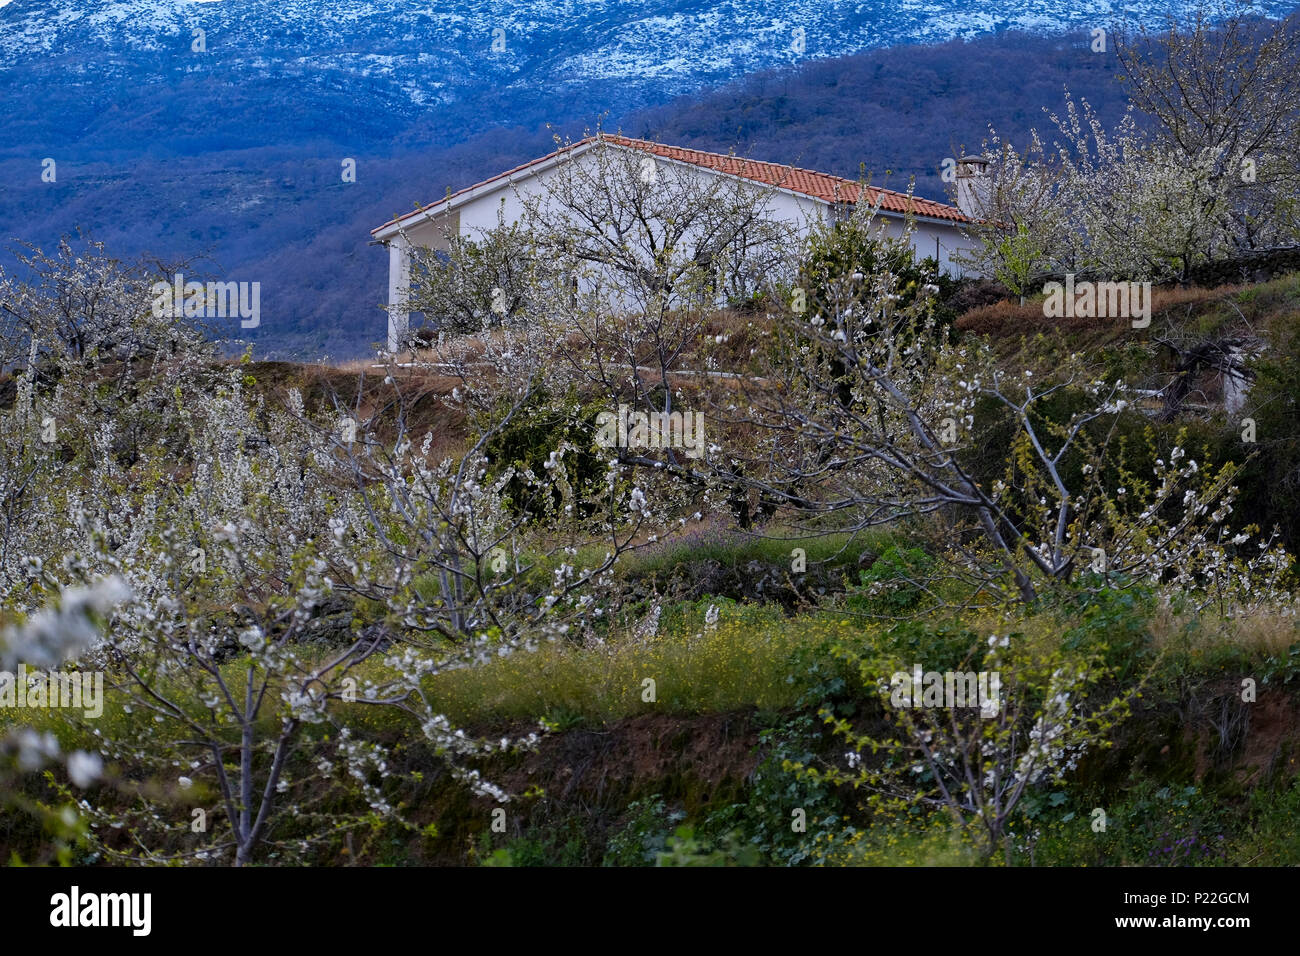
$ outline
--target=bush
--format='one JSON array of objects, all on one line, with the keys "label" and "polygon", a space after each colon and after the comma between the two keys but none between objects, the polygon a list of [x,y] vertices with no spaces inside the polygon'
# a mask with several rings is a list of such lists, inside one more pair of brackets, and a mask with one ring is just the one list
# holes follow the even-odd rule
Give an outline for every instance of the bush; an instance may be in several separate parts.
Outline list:
[{"label": "bush", "polygon": [[857,217],[834,224],[831,229],[812,235],[799,273],[798,284],[806,293],[809,313],[830,315],[850,307],[867,308],[873,297],[874,277],[887,273],[897,278],[898,308],[903,309],[925,294],[924,287],[931,284],[938,287],[936,314],[945,325],[955,319],[955,312],[944,304],[956,289],[956,281],[940,271],[933,256],[917,261],[911,242],[904,237],[883,237],[871,221]]},{"label": "bush", "polygon": [[654,865],[658,855],[668,846],[668,829],[686,816],[680,811],[670,811],[661,797],[655,795],[630,803],[627,808],[628,817],[626,824],[607,841],[603,866],[643,866]]},{"label": "bush", "polygon": [[[602,483],[606,472],[604,463],[593,451],[593,426],[596,410],[586,410],[574,396],[564,404],[565,412],[558,412],[547,393],[537,392],[524,409],[514,415],[506,426],[493,435],[486,446],[486,456],[498,475],[508,468],[540,476],[547,474],[549,464],[553,479],[545,492],[538,493],[537,484],[517,475],[506,486],[507,501],[512,513],[538,519],[559,514],[570,503],[576,510],[574,517],[589,517],[603,499]],[[551,460],[551,453],[566,446],[564,456],[556,463]],[[565,480],[569,490],[562,488]]]},{"label": "bush", "polygon": [[863,592],[849,595],[845,602],[848,607],[894,615],[913,609],[925,594],[927,577],[934,565],[934,560],[923,550],[915,547],[903,549],[891,545],[865,570],[859,572]]}]

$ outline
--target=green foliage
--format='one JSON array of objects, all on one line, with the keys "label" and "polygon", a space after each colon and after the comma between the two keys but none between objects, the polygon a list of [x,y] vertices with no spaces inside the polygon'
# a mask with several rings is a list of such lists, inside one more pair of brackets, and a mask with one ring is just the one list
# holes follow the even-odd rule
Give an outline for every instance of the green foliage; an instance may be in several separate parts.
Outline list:
[{"label": "green foliage", "polygon": [[915,608],[925,594],[927,577],[934,566],[934,560],[921,547],[901,548],[890,545],[868,569],[860,571],[860,582],[864,591],[848,595],[845,602],[847,607],[881,613],[898,614]]},{"label": "green foliage", "polygon": [[[11,866],[47,865],[68,866],[89,865],[98,861],[98,855],[93,852],[89,821],[80,813],[77,805],[80,794],[75,794],[58,780],[53,772],[46,770],[40,775],[43,787],[29,780],[25,786],[14,785],[21,779],[3,749],[4,739],[0,734],[0,812],[0,845],[33,847],[28,857],[17,848],[10,849],[7,863]],[[32,793],[53,793],[54,800],[39,799]]]},{"label": "green foliage", "polygon": [[628,819],[622,828],[609,838],[603,860],[604,866],[643,866],[654,865],[659,856],[668,846],[668,829],[685,817],[684,813],[676,810],[670,811],[662,798],[656,795],[632,802],[627,808]]},{"label": "green foliage", "polygon": [[[1223,796],[1194,784],[1164,785],[1140,778],[1124,796],[1114,801],[1085,800],[1062,791],[1040,792],[1023,804],[1021,817],[1015,826],[1017,862],[1029,865],[1213,866],[1227,864],[1229,812]],[[1100,829],[1098,811],[1104,813],[1105,829]]]},{"label": "green foliage", "polygon": [[924,662],[927,668],[937,670],[962,669],[968,664],[974,665],[988,647],[974,628],[960,621],[947,618],[929,620],[909,620],[900,622],[891,628],[877,646],[876,653],[884,652],[907,664],[914,662]]},{"label": "green foliage", "polygon": [[761,859],[759,852],[755,847],[738,842],[734,835],[728,834],[720,844],[701,841],[691,826],[680,826],[667,840],[667,848],[656,855],[655,865],[660,867],[671,866],[711,867],[724,866],[757,866]]},{"label": "green foliage", "polygon": [[1077,622],[1062,633],[1061,647],[1068,652],[1099,653],[1107,666],[1114,669],[1116,680],[1127,681],[1135,679],[1139,672],[1150,664],[1154,655],[1147,624],[1156,604],[1156,596],[1149,588],[1138,587],[1127,589],[1106,588],[1093,592],[1078,591],[1059,597],[1058,610],[1068,620]]},{"label": "green foliage", "polygon": [[570,819],[562,826],[530,829],[525,835],[510,840],[502,847],[491,849],[490,832],[484,831],[480,839],[481,845],[476,854],[481,860],[480,865],[490,867],[581,866],[586,863],[587,839],[577,820]]},{"label": "green foliage", "polygon": [[[805,762],[813,759],[815,752],[824,746],[821,728],[811,714],[803,711],[760,733],[760,748],[763,758],[749,778],[745,802],[727,805],[709,813],[699,827],[700,831],[717,839],[744,839],[759,852],[762,861],[777,865],[793,866],[806,863],[817,834],[838,830],[841,801],[833,788],[818,780],[800,777],[785,770],[787,762]],[[796,810],[804,829],[795,830]]]},{"label": "green foliage", "polygon": [[1300,776],[1293,776],[1288,780],[1279,781],[1273,786],[1261,786],[1251,792],[1247,803],[1245,820],[1234,821],[1233,832],[1228,837],[1228,851],[1231,861],[1238,865],[1273,866],[1294,866],[1300,859],[1300,829],[1295,824],[1300,815]]},{"label": "green foliage", "polygon": [[1294,643],[1283,653],[1269,656],[1265,661],[1262,668],[1262,683],[1276,683],[1286,686],[1300,678],[1300,641]]},{"label": "green foliage", "polygon": [[[589,517],[603,497],[604,463],[594,452],[592,423],[599,409],[585,409],[573,394],[558,404],[543,390],[531,397],[528,405],[514,414],[505,426],[493,433],[486,446],[487,457],[496,473],[501,474],[508,468],[538,476],[548,475],[551,481],[542,488],[520,474],[513,475],[506,485],[507,503],[513,513],[537,519],[562,515],[568,506],[575,510],[569,517]],[[550,455],[563,448],[563,455],[553,462]]]},{"label": "green foliage", "polygon": [[856,217],[840,222],[811,236],[799,274],[799,284],[805,291],[809,313],[830,315],[852,306],[865,307],[870,300],[873,278],[886,273],[897,278],[898,308],[905,308],[924,295],[923,287],[928,284],[938,285],[941,300],[955,288],[955,281],[941,272],[933,258],[918,260],[911,243],[904,238],[882,236],[879,225]]},{"label": "green foliage", "polygon": [[1019,222],[1015,232],[997,237],[993,259],[996,263],[995,277],[1012,292],[1021,297],[1029,294],[1031,280],[1042,271],[1044,248],[1030,232],[1025,223]]}]

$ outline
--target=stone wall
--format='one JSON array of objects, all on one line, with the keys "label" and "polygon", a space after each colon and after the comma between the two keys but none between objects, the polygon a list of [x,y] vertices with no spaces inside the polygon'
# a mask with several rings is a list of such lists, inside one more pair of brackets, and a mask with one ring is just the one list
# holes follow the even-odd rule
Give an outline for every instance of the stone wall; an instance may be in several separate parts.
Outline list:
[{"label": "stone wall", "polygon": [[1210,287],[1227,284],[1244,284],[1268,281],[1289,272],[1300,271],[1300,245],[1261,251],[1223,260],[1203,264],[1192,269],[1189,274],[1189,284]]}]

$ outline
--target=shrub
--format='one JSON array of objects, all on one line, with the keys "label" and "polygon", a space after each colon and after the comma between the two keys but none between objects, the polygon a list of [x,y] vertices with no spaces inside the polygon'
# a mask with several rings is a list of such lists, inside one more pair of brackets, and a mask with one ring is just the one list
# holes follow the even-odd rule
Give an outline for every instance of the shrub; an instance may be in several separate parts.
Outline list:
[{"label": "shrub", "polygon": [[[486,446],[487,457],[497,475],[511,468],[520,473],[511,477],[506,486],[507,504],[513,514],[539,518],[557,513],[570,506],[577,510],[577,517],[589,517],[602,501],[601,486],[605,476],[605,466],[593,450],[593,425],[595,410],[588,412],[575,397],[564,404],[565,412],[557,411],[557,406],[545,392],[536,394],[526,407],[513,415],[505,426],[491,436]],[[549,475],[552,480],[543,490],[522,474]],[[554,455],[555,449],[564,449],[563,455]]]},{"label": "shrub", "polygon": [[863,593],[849,595],[846,606],[890,614],[897,614],[914,608],[926,592],[926,579],[935,561],[921,548],[901,548],[891,545],[865,570],[859,572]]},{"label": "shrub", "polygon": [[810,314],[833,314],[855,306],[859,309],[870,307],[875,276],[888,273],[897,279],[898,309],[904,309],[925,294],[924,287],[930,285],[938,288],[936,315],[945,325],[955,318],[954,310],[943,304],[956,288],[956,281],[941,271],[934,257],[917,260],[912,244],[905,238],[884,236],[869,217],[860,212],[851,219],[833,224],[829,229],[811,236],[799,273],[798,284],[805,292]]}]

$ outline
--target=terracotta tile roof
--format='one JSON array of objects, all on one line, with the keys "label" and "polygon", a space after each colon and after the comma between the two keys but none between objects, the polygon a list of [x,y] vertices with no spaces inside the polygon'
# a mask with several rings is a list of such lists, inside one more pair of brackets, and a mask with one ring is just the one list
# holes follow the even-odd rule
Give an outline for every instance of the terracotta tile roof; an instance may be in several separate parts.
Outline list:
[{"label": "terracotta tile roof", "polygon": [[394,224],[430,211],[460,196],[548,161],[560,154],[586,145],[598,139],[617,145],[650,153],[667,159],[686,163],[783,189],[827,202],[859,203],[865,192],[866,201],[879,204],[881,211],[899,214],[908,214],[960,223],[971,221],[953,206],[891,190],[861,184],[856,181],[801,168],[602,133],[580,140],[544,156],[506,171],[390,221],[373,230],[372,235]]},{"label": "terracotta tile roof", "polygon": [[[745,178],[768,185],[779,187],[828,202],[846,202],[855,204],[860,201],[865,188],[856,181],[811,170],[617,136],[605,135],[605,140],[664,157]],[[962,222],[968,221],[960,211],[949,205],[877,187],[865,186],[867,201],[874,204],[878,199],[882,210],[904,214],[910,212],[916,215]]]}]

